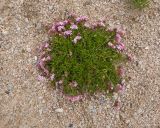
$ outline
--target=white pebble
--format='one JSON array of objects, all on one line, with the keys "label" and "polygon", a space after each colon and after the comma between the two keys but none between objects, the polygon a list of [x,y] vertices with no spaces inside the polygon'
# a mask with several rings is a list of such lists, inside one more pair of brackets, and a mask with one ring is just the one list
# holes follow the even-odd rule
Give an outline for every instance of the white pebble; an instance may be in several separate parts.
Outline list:
[{"label": "white pebble", "polygon": [[62,108],[59,108],[55,109],[55,113],[56,112],[62,113],[63,111],[63,109]]},{"label": "white pebble", "polygon": [[149,46],[145,47],[146,50],[150,49],[149,48]]},{"label": "white pebble", "polygon": [[38,58],[37,57],[36,55],[34,58],[36,62]]}]

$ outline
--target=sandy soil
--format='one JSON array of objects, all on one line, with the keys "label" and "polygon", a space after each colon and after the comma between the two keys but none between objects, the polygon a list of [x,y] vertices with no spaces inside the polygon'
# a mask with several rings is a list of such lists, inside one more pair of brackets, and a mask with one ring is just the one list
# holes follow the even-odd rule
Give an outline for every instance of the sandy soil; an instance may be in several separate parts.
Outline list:
[{"label": "sandy soil", "polygon": [[[143,11],[139,11],[131,7],[127,0],[0,0],[0,128],[160,128],[160,0],[152,0],[149,8]],[[104,17],[107,17],[107,23],[111,26],[120,24],[126,28],[127,34],[125,39],[125,43],[132,54],[134,54],[134,62],[127,64],[127,75],[131,79],[127,82],[125,94],[121,96],[121,100],[122,106],[120,111],[115,111],[112,106],[113,105],[112,100],[106,99],[102,96],[86,100],[83,102],[73,104],[66,101],[59,95],[57,90],[53,90],[49,85],[47,81],[41,82],[37,81],[38,72],[35,67],[37,57],[36,47],[43,41],[47,40],[47,37],[45,29],[46,24],[50,23],[56,19],[64,18],[67,12],[74,12],[80,15],[86,15],[93,19]],[[63,112],[57,112],[58,107],[59,108],[63,109]]]}]

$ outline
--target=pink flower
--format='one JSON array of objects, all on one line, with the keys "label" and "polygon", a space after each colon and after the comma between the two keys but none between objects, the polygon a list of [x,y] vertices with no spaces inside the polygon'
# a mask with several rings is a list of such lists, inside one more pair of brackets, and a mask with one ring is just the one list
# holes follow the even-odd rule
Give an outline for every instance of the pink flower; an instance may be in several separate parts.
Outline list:
[{"label": "pink flower", "polygon": [[72,24],[70,28],[73,30],[78,29],[77,25],[73,24]]},{"label": "pink flower", "polygon": [[56,23],[56,26],[64,26],[64,22],[60,21],[61,22]]},{"label": "pink flower", "polygon": [[80,36],[76,36],[73,41],[75,44],[80,40],[81,40],[82,37]]},{"label": "pink flower", "polygon": [[121,51],[123,51],[125,49],[125,45],[122,43],[118,43],[120,44],[116,45],[117,49]]},{"label": "pink flower", "polygon": [[65,20],[64,22],[63,20],[63,26],[64,26],[70,23],[69,20]]},{"label": "pink flower", "polygon": [[97,22],[97,26],[101,27],[105,27],[105,20],[106,19],[102,18],[98,20],[100,21]]},{"label": "pink flower", "polygon": [[97,27],[97,23],[92,23],[92,27],[93,29]]},{"label": "pink flower", "polygon": [[50,61],[51,59],[50,55],[49,57],[48,55],[45,60],[46,61]]},{"label": "pink flower", "polygon": [[55,24],[54,23],[48,33],[55,32],[56,30]]},{"label": "pink flower", "polygon": [[83,97],[82,95],[77,95],[79,96],[68,96],[66,97],[69,101],[74,102],[81,100]]},{"label": "pink flower", "polygon": [[91,25],[89,23],[85,23],[84,26],[87,28],[91,28]]},{"label": "pink flower", "polygon": [[39,48],[39,51],[43,51],[43,50],[48,48],[49,47],[49,43],[47,42],[43,43]]},{"label": "pink flower", "polygon": [[66,36],[68,36],[72,35],[72,31],[70,30],[68,30],[64,32],[65,37]]},{"label": "pink flower", "polygon": [[70,13],[68,17],[71,18],[75,18],[76,16],[76,14],[74,13]]},{"label": "pink flower", "polygon": [[62,31],[66,28],[63,26],[58,26],[57,29],[60,33]]},{"label": "pink flower", "polygon": [[125,34],[125,30],[121,29],[117,29],[117,33],[121,36],[124,36]]},{"label": "pink flower", "polygon": [[115,92],[124,93],[125,91],[125,86],[122,84],[117,84],[116,89],[115,87]]},{"label": "pink flower", "polygon": [[46,61],[50,61],[51,59],[51,57],[49,55],[48,57],[44,57],[40,60],[44,62]]},{"label": "pink flower", "polygon": [[92,23],[92,27],[94,28],[101,27],[105,27],[106,26],[104,22],[102,21],[97,21],[99,22]]},{"label": "pink flower", "polygon": [[122,39],[120,34],[116,34],[115,39],[117,43],[120,43]]},{"label": "pink flower", "polygon": [[88,17],[86,16],[81,16],[77,18],[76,17],[76,22],[78,22],[78,23],[83,21],[87,21],[88,19]]},{"label": "pink flower", "polygon": [[97,25],[101,27],[105,27],[105,24],[102,22],[98,22],[98,24]]},{"label": "pink flower", "polygon": [[44,79],[44,77],[40,75],[39,74],[37,78],[39,81],[43,81]]}]

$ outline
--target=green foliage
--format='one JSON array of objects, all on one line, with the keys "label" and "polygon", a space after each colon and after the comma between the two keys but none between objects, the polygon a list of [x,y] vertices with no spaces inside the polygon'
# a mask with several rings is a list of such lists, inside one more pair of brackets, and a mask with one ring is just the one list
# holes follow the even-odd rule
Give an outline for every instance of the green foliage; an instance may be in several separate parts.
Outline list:
[{"label": "green foliage", "polygon": [[142,9],[148,6],[149,4],[149,0],[134,0],[132,1],[135,7],[141,9]]},{"label": "green foliage", "polygon": [[[106,28],[99,27],[94,29],[87,28],[80,24],[78,26],[78,30],[73,30],[71,37],[65,37],[61,35],[55,34],[50,40],[50,46],[51,50],[50,53],[52,60],[47,63],[48,68],[50,72],[55,74],[55,82],[63,79],[63,93],[73,96],[86,93],[93,94],[96,92],[106,92],[112,86],[113,88],[120,82],[121,78],[118,74],[117,70],[117,66],[124,60],[124,57],[120,51],[119,53],[116,49],[110,48],[107,44],[110,42],[114,43],[115,39],[116,31],[109,32],[111,31],[106,31]],[[75,44],[73,41],[74,37],[78,34],[83,38]],[[76,87],[70,86],[71,81],[75,81],[79,84]]]}]

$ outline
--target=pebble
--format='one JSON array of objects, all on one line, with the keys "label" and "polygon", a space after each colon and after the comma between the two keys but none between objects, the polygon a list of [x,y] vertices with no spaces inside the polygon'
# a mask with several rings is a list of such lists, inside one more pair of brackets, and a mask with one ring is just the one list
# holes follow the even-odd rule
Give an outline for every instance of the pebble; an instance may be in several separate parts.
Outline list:
[{"label": "pebble", "polygon": [[36,56],[34,56],[34,60],[37,61],[38,59],[38,57]]},{"label": "pebble", "polygon": [[54,5],[51,5],[48,7],[50,11],[54,11],[54,7],[55,9]]},{"label": "pebble", "polygon": [[91,106],[89,107],[90,111],[91,112],[95,113],[96,111],[96,107],[95,106]]},{"label": "pebble", "polygon": [[56,111],[54,112],[62,113],[63,111],[63,109],[62,108],[58,108],[54,110]]},{"label": "pebble", "polygon": [[36,24],[36,28],[37,30],[41,30],[42,28],[42,24],[40,22]]},{"label": "pebble", "polygon": [[149,46],[145,47],[146,50],[150,49],[149,48]]},{"label": "pebble", "polygon": [[5,35],[9,34],[8,33],[8,31],[6,30],[2,30],[2,34]]},{"label": "pebble", "polygon": [[42,114],[43,110],[41,109],[39,110],[40,116]]},{"label": "pebble", "polygon": [[27,52],[31,53],[29,52],[31,52],[31,48],[27,47],[26,51],[27,49]]},{"label": "pebble", "polygon": [[42,100],[44,98],[40,96],[39,99]]},{"label": "pebble", "polygon": [[71,128],[73,127],[73,124],[70,123],[68,127]]},{"label": "pebble", "polygon": [[43,105],[45,102],[45,100],[42,100]]}]

